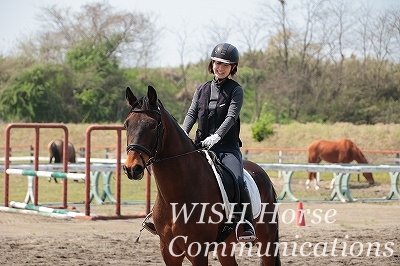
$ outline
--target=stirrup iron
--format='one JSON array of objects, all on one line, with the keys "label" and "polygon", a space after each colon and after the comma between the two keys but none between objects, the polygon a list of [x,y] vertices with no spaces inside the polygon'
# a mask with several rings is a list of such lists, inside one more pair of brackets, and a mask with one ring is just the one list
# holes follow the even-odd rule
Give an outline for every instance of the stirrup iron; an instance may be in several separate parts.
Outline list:
[{"label": "stirrup iron", "polygon": [[[239,221],[236,226],[235,233],[236,231],[236,238],[238,242],[254,242],[257,238],[255,234],[255,229],[253,225],[253,224],[246,220],[242,221]],[[243,236],[238,237],[238,231],[240,224],[248,224],[251,228],[253,232],[253,235],[245,235],[247,236],[241,235]]]},{"label": "stirrup iron", "polygon": [[152,216],[152,212],[150,212],[145,218],[142,223],[142,227],[154,235],[157,235],[157,233],[156,229],[154,225],[154,223],[146,221]]}]

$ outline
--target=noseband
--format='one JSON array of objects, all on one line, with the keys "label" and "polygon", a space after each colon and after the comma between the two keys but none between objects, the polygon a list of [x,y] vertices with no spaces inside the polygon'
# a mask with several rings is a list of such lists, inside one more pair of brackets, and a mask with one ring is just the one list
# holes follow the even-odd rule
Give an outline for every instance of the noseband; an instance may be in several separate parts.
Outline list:
[{"label": "noseband", "polygon": [[[163,133],[162,127],[161,114],[159,107],[157,110],[147,110],[143,109],[135,110],[131,110],[131,113],[155,113],[158,115],[157,124],[157,129],[156,140],[153,147],[150,150],[144,146],[140,144],[130,143],[132,144],[127,145],[127,146],[126,150],[127,154],[131,151],[136,151],[139,155],[140,156],[145,167],[149,173],[150,175],[150,172],[148,168],[152,163],[156,161],[156,157],[160,147],[160,139]],[[143,157],[142,153],[145,153],[149,158],[146,163]],[[154,154],[152,154],[152,151],[154,151]],[[126,171],[125,167],[124,165],[124,170]]]}]

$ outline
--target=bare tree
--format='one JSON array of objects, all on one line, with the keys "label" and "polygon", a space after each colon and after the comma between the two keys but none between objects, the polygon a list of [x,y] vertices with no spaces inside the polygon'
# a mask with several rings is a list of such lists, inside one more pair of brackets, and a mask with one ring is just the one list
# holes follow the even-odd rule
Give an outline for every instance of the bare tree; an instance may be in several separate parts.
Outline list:
[{"label": "bare tree", "polygon": [[72,12],[70,8],[62,9],[54,5],[43,9],[43,13],[38,15],[38,20],[41,21],[43,30],[37,35],[37,38],[32,40],[28,43],[23,43],[21,46],[25,53],[33,56],[43,62],[51,61],[60,63],[64,60],[66,51],[70,49],[80,42],[85,41],[93,44],[104,43],[108,43],[108,55],[116,56],[122,64],[133,66],[147,66],[156,54],[156,38],[158,34],[158,30],[155,26],[155,22],[151,15],[129,12],[116,12],[112,6],[105,2],[103,3],[93,3],[82,6],[80,12]]},{"label": "bare tree", "polygon": [[186,28],[186,23],[183,23],[182,30],[175,33],[180,45],[178,48],[178,52],[180,60],[180,64],[179,69],[181,74],[177,80],[176,86],[180,89],[180,91],[177,96],[177,99],[181,100],[182,102],[180,113],[182,114],[185,113],[188,108],[188,103],[191,99],[192,95],[188,88],[188,80],[187,67],[185,63],[185,59],[187,52],[187,46],[188,36]]},{"label": "bare tree", "polygon": [[327,44],[329,47],[330,54],[330,58],[336,65],[336,69],[334,69],[335,74],[334,75],[335,86],[332,89],[332,97],[335,98],[338,96],[343,86],[344,80],[344,76],[343,67],[346,57],[346,55],[351,47],[351,37],[353,26],[355,23],[352,19],[352,10],[350,6],[347,2],[341,0],[339,1],[330,1],[330,8],[328,9],[329,15],[329,20],[327,20],[327,28],[326,28],[329,32],[330,38]]},{"label": "bare tree", "polygon": [[244,44],[246,48],[245,50],[250,53],[257,52],[255,51],[259,50],[266,41],[267,37],[264,33],[266,26],[265,22],[257,20],[255,21],[253,20],[249,21],[249,20],[245,21],[242,17],[234,17],[236,27],[240,34],[239,42]]},{"label": "bare tree", "polygon": [[381,86],[382,72],[383,69],[386,64],[385,62],[388,58],[390,54],[390,45],[393,38],[392,32],[390,26],[389,15],[388,10],[379,16],[373,21],[371,30],[370,34],[371,48],[371,55],[376,59],[378,63],[376,67],[375,66],[375,71],[374,76],[376,77],[375,82],[375,86],[376,91],[379,91]]}]

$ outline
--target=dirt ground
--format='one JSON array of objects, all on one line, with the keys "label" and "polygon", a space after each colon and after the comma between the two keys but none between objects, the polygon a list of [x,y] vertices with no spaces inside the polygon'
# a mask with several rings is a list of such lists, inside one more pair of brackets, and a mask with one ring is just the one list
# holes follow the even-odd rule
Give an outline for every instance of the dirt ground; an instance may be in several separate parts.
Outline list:
[{"label": "dirt ground", "polygon": [[[280,241],[288,247],[280,246],[282,265],[361,265],[365,266],[374,265],[400,265],[400,201],[379,203],[326,203],[304,202],[303,207],[306,212],[305,217],[305,226],[296,226],[294,215],[299,203],[283,203],[279,206],[280,222]],[[91,220],[73,219],[69,220],[17,213],[0,212],[0,265],[164,265],[158,246],[158,238],[144,230],[137,244],[135,240],[139,235],[142,219],[114,220]],[[239,265],[258,265],[258,258],[254,256],[247,256],[246,252],[237,258]],[[210,256],[209,265],[219,265],[218,261]],[[372,248],[368,254],[369,243],[374,243]],[[185,260],[184,265],[191,265]]]}]

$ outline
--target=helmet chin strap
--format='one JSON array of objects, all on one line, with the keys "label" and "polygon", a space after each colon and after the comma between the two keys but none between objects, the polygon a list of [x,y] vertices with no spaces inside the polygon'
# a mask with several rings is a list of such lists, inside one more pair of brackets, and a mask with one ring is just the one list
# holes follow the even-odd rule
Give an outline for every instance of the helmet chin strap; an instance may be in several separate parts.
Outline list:
[{"label": "helmet chin strap", "polygon": [[215,79],[216,84],[218,84],[218,85],[223,83],[224,81],[228,79],[229,75],[227,77],[223,79],[219,79],[215,78],[214,81]]}]

